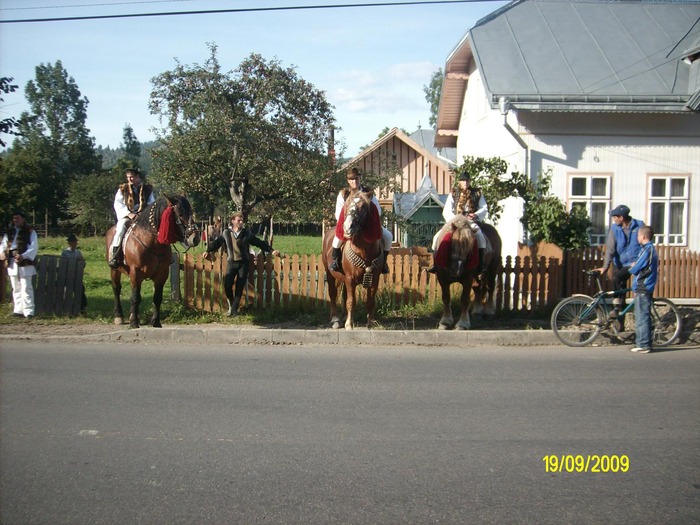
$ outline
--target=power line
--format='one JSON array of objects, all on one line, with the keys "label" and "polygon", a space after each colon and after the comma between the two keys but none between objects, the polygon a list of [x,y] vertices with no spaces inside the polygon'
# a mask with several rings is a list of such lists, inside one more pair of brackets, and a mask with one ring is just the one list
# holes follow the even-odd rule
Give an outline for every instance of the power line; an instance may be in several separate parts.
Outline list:
[{"label": "power line", "polygon": [[302,6],[292,6],[245,8],[219,9],[187,11],[173,11],[146,13],[134,13],[107,15],[73,16],[69,17],[36,18],[0,20],[0,24],[19,23],[54,22],[131,18],[188,15],[215,14],[255,12],[285,11],[296,10],[328,9],[362,7],[380,7],[449,4],[494,2],[500,0],[437,0],[427,1],[380,2],[348,4],[331,4],[314,6],[310,5]]},{"label": "power line", "polygon": [[36,6],[12,7],[0,7],[0,11],[12,11],[29,10],[52,9],[79,8],[84,7],[96,7],[117,6],[121,6],[134,4],[139,5],[145,4],[162,3],[187,2],[198,1],[196,0],[141,0],[137,1],[106,2],[100,3],[84,4],[62,5]]}]

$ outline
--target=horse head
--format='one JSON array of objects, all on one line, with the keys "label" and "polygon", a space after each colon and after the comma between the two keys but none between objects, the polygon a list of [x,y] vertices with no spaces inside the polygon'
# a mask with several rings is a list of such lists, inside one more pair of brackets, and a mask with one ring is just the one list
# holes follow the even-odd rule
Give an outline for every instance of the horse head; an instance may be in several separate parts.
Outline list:
[{"label": "horse head", "polygon": [[191,206],[187,198],[181,195],[163,195],[173,209],[175,217],[175,222],[177,239],[188,249],[198,245],[200,241],[200,234],[198,226],[194,220]]},{"label": "horse head", "polygon": [[455,278],[460,277],[466,269],[467,261],[472,251],[475,240],[475,236],[470,226],[466,217],[459,217],[452,222],[453,231],[451,242],[451,254],[449,268],[450,275]]},{"label": "horse head", "polygon": [[371,208],[371,193],[367,193],[359,191],[350,194],[345,203],[343,230],[346,238],[351,238],[363,231],[369,220]]}]

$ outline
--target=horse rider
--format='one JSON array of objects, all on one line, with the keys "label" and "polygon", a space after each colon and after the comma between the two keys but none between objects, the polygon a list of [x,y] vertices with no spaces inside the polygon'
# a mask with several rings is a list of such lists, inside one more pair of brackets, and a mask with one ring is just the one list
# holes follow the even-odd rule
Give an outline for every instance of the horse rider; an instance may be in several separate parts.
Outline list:
[{"label": "horse rider", "polygon": [[155,198],[152,185],[142,182],[141,173],[137,168],[130,168],[125,171],[126,183],[120,185],[115,195],[113,204],[117,219],[116,227],[110,250],[109,266],[113,268],[118,268],[122,257],[121,246],[124,235],[129,225],[145,207],[155,202]]},{"label": "horse rider", "polygon": [[[443,211],[443,217],[447,223],[459,214],[467,217],[469,225],[476,237],[478,249],[478,273],[480,277],[485,269],[484,260],[487,243],[484,235],[479,225],[484,219],[488,213],[488,206],[481,189],[471,186],[471,175],[465,172],[460,174],[458,186],[451,191],[447,198]],[[433,250],[436,252],[441,249],[442,245],[438,246],[440,231],[433,237]],[[438,269],[434,263],[427,271],[434,274]],[[450,170],[453,174],[455,170]]]},{"label": "horse rider", "polygon": [[[358,168],[353,167],[347,170],[347,177],[348,187],[340,190],[336,199],[335,216],[337,221],[339,221],[347,199],[350,194],[354,192],[359,191],[366,193],[371,190],[362,185],[362,174]],[[337,228],[336,233],[332,243],[332,261],[328,268],[332,271],[342,272],[342,247],[345,239],[340,235]],[[382,271],[383,274],[388,274],[389,270],[387,262],[387,257],[390,251],[393,240],[393,236],[391,232],[382,226],[382,245],[384,253],[384,265]],[[381,216],[381,207],[375,194],[373,194],[371,200],[372,205],[374,205],[380,218]]]},{"label": "horse rider", "polygon": [[266,242],[258,238],[248,229],[244,227],[243,213],[235,212],[230,219],[230,228],[225,228],[218,237],[211,239],[208,243],[204,258],[208,260],[213,258],[211,254],[224,246],[228,255],[227,267],[224,279],[224,287],[229,307],[227,315],[234,318],[237,314],[244,288],[248,280],[250,245],[256,246],[264,252],[279,256],[280,252],[274,249]]}]

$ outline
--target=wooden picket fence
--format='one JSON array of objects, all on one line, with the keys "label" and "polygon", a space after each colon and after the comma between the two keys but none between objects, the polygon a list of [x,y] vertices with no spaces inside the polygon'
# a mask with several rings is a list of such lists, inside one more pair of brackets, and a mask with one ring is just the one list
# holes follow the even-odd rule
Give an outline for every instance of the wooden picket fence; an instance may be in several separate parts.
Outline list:
[{"label": "wooden picket fence", "polygon": [[[62,316],[76,316],[80,314],[81,300],[85,262],[51,255],[41,255],[36,258],[37,272],[33,279],[35,304],[35,314],[39,314]],[[9,293],[6,272],[6,264],[3,260],[1,271],[2,275],[0,282],[1,296],[2,300],[11,300],[11,291]]]},{"label": "wooden picket fence", "polygon": [[[548,311],[563,297],[575,293],[595,294],[595,285],[589,281],[583,270],[602,266],[603,254],[599,248],[590,248],[577,252],[567,252],[563,259],[554,258],[506,257],[497,280],[496,311],[516,312],[521,315],[529,315]],[[244,304],[253,309],[282,308],[298,305],[324,307],[328,305],[328,299],[325,274],[320,255],[293,255],[282,259],[257,257],[251,264],[248,285],[243,298]],[[441,291],[435,276],[424,271],[432,262],[432,256],[424,250],[392,250],[388,260],[390,274],[381,276],[378,297],[396,307],[441,301]],[[182,300],[187,308],[208,312],[219,312],[228,308],[223,291],[223,277],[227,263],[225,255],[218,255],[215,262],[204,260],[202,255],[185,254],[180,266],[182,277]],[[698,287],[700,280],[700,257],[697,253],[673,247],[659,247],[660,276],[655,295],[673,298],[698,299],[700,295]],[[452,294],[462,293],[459,285],[453,285]]]}]

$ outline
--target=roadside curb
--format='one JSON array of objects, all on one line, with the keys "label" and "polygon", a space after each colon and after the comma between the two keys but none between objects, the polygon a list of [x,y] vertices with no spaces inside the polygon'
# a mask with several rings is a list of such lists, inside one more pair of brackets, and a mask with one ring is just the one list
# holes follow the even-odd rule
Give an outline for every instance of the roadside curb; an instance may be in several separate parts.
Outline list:
[{"label": "roadside curb", "polygon": [[137,343],[176,342],[226,344],[317,345],[340,345],[344,346],[361,345],[392,346],[397,345],[426,346],[478,346],[483,345],[506,346],[524,346],[555,345],[559,344],[552,332],[548,330],[485,330],[463,331],[421,330],[414,331],[357,329],[349,331],[342,329],[288,329],[179,326],[161,328],[143,327],[136,329],[121,329],[95,334],[38,335],[26,334],[0,335],[0,340],[26,340],[59,341],[63,340],[120,343]]}]

